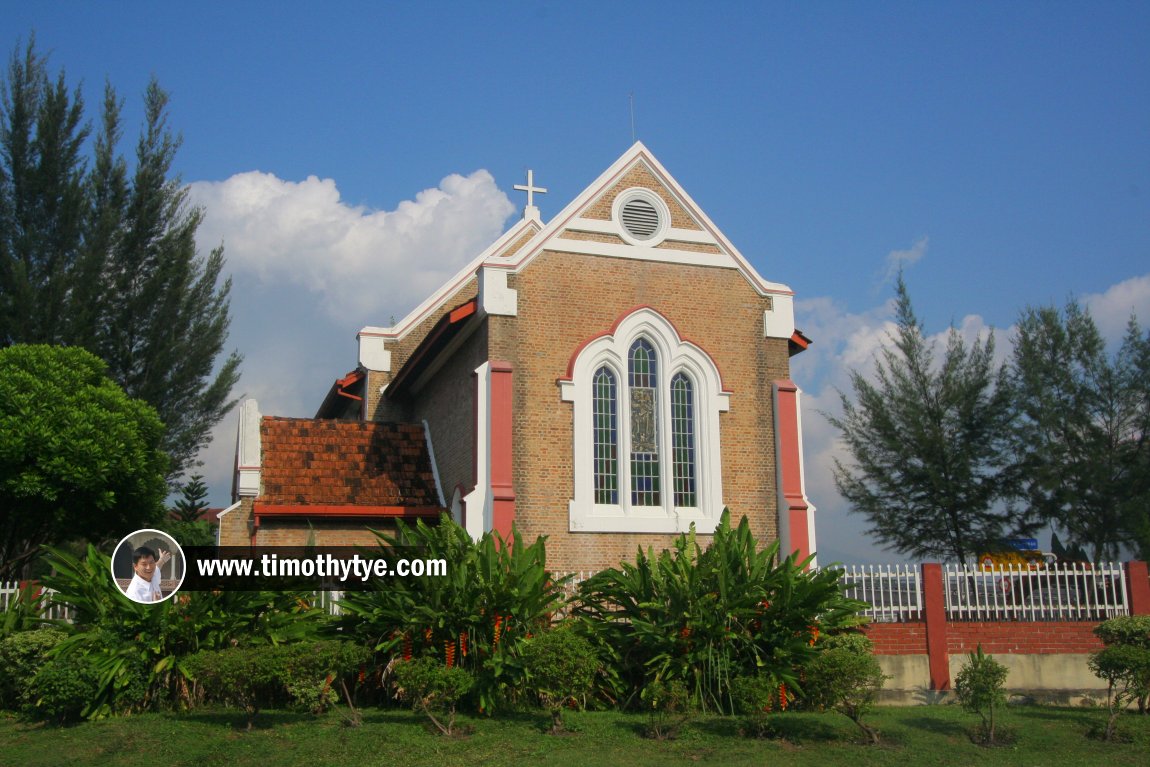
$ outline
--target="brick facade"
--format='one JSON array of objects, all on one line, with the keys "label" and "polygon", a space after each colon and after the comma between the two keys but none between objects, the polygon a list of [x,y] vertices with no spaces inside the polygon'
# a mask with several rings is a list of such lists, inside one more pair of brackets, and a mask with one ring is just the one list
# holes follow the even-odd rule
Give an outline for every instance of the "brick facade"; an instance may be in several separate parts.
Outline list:
[{"label": "brick facade", "polygon": [[[364,411],[369,422],[428,423],[441,488],[448,504],[458,487],[464,496],[492,478],[476,477],[482,429],[476,370],[488,362],[500,362],[500,387],[510,380],[509,410],[495,415],[511,419],[510,486],[485,496],[500,502],[525,537],[548,536],[548,563],[557,571],[594,571],[633,557],[637,547],[667,548],[673,534],[572,532],[569,505],[575,496],[574,403],[562,399],[560,384],[579,349],[640,307],[649,307],[670,323],[682,340],[701,350],[718,367],[726,410],[716,410],[723,503],[736,519],[747,515],[755,536],[766,545],[780,536],[773,384],[789,379],[790,329],[778,337],[765,337],[765,314],[775,310],[773,295],[790,295],[785,287],[764,282],[730,246],[640,144],[635,146],[547,227],[526,218],[423,307],[392,329],[368,328],[390,355],[390,369],[367,371]],[[667,237],[649,247],[630,245],[612,230],[613,207],[620,193],[637,186],[655,194],[669,213]],[[512,297],[515,303],[487,313],[480,289],[482,269],[498,270],[485,288]],[[453,312],[473,300],[475,312],[455,323]],[[283,538],[299,535],[292,525],[282,524]],[[351,534],[332,527],[331,535]]]},{"label": "brick facade", "polygon": [[609,330],[620,317],[640,306],[653,306],[675,325],[681,336],[697,344],[716,361],[731,397],[730,412],[720,414],[724,500],[735,516],[748,515],[756,536],[764,542],[777,538],[777,503],[775,483],[775,451],[770,382],[789,375],[786,341],[762,338],[762,316],[769,303],[735,270],[590,256],[546,250],[508,282],[519,294],[519,315],[514,318],[490,318],[490,355],[510,360],[515,368],[514,429],[517,524],[526,536],[548,535],[549,561],[559,570],[599,569],[633,557],[636,547],[667,548],[673,536],[612,533],[569,533],[568,504],[574,493],[572,405],[561,401],[557,381],[566,374],[572,355],[585,341]]}]

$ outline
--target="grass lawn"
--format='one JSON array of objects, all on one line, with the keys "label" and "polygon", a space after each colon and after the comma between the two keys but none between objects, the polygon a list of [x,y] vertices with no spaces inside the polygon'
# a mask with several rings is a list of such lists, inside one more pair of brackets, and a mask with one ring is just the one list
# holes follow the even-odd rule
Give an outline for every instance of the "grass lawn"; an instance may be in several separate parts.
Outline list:
[{"label": "grass lawn", "polygon": [[608,712],[572,713],[568,720],[579,732],[560,738],[544,734],[547,714],[520,714],[498,719],[463,718],[475,731],[466,738],[450,739],[431,734],[418,716],[403,710],[366,710],[362,727],[346,727],[340,711],[319,718],[279,711],[261,713],[252,732],[244,731],[242,714],[224,709],[186,714],[144,714],[60,728],[30,723],[0,713],[0,765],[16,767],[89,765],[238,766],[291,765],[357,767],[404,765],[669,765],[690,764],[815,766],[912,765],[1013,765],[1039,767],[1150,765],[1150,716],[1125,715],[1120,726],[1128,742],[1104,743],[1086,736],[1089,730],[1104,723],[1104,709],[1015,707],[1003,714],[1002,724],[1017,735],[1013,746],[989,749],[974,745],[967,735],[976,718],[953,705],[878,709],[871,717],[886,741],[880,747],[861,746],[853,724],[837,714],[785,714],[776,719],[782,740],[759,740],[740,737],[738,720],[704,716],[690,722],[675,741],[652,741],[640,736],[648,719],[643,715]]}]

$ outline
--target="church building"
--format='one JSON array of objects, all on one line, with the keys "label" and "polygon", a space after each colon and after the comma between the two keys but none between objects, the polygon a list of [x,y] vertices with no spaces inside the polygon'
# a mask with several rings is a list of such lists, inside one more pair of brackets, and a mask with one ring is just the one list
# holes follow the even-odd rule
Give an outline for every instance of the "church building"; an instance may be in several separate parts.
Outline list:
[{"label": "church building", "polygon": [[386,529],[396,519],[435,518],[445,509],[476,538],[491,529],[506,535],[514,524],[527,540],[547,535],[548,566],[557,571],[592,571],[632,558],[637,547],[665,549],[680,532],[712,533],[725,507],[736,521],[745,515],[760,541],[781,540],[785,552],[814,553],[814,509],[805,496],[798,389],[790,379],[789,359],[810,343],[794,325],[792,290],[762,278],[644,145],[637,142],[549,222],[543,223],[533,195],[544,192],[528,173],[524,217],[391,328],[368,326],[358,332],[359,358],[353,370],[337,380],[311,420],[262,415],[252,399],[240,407],[234,505],[219,516],[221,545],[347,545],[373,542],[366,528]]}]

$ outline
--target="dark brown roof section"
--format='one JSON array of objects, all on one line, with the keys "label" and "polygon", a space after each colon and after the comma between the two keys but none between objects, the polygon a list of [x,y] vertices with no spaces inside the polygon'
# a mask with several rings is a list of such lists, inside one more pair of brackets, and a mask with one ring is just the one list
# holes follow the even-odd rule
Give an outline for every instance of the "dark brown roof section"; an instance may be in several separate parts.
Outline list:
[{"label": "dark brown roof section", "polygon": [[318,515],[329,516],[435,516],[442,510],[423,425],[413,424],[264,417],[261,423],[262,466],[261,471],[262,490],[255,507],[256,516]]},{"label": "dark brown roof section", "polygon": [[408,394],[419,378],[438,358],[459,334],[472,322],[478,320],[477,305],[478,299],[471,299],[443,315],[416,348],[388,386],[385,395],[390,399],[399,399]]},{"label": "dark brown roof section", "polygon": [[792,357],[806,350],[812,342],[802,331],[796,329],[788,341],[788,346],[789,356]]}]

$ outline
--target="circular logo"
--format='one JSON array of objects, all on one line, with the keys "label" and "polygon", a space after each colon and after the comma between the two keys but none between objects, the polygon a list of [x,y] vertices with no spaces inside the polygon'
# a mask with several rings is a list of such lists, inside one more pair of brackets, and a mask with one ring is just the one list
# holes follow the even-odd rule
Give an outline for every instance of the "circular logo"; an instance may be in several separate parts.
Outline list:
[{"label": "circular logo", "polygon": [[153,529],[142,529],[130,533],[119,542],[112,556],[111,565],[113,579],[123,594],[133,601],[146,604],[162,602],[171,597],[178,590],[184,579],[185,571],[185,558],[181,547],[169,533]]}]

